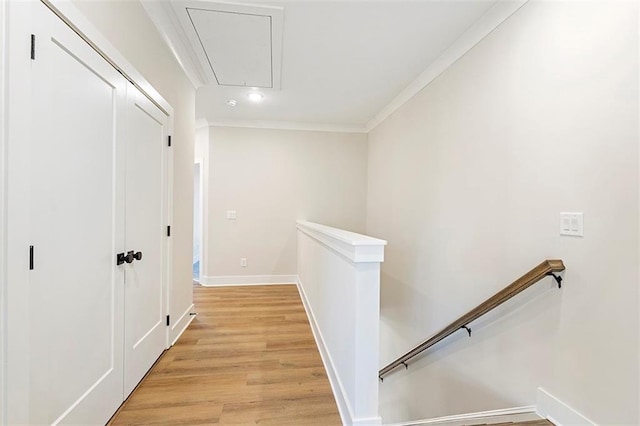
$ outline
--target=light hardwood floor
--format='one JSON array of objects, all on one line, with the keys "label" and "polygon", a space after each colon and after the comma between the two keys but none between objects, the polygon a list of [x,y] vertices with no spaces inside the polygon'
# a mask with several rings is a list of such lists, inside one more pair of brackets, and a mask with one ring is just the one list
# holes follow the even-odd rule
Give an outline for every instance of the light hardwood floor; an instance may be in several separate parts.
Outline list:
[{"label": "light hardwood floor", "polygon": [[176,344],[165,353],[112,419],[110,424],[188,424],[341,425],[334,398],[301,301],[295,285],[257,286],[209,288],[194,286],[194,297],[197,316]]},{"label": "light hardwood floor", "polygon": [[516,422],[508,422],[488,424],[484,423],[473,426],[554,426],[553,423],[545,419],[538,419],[540,420],[535,420]]}]

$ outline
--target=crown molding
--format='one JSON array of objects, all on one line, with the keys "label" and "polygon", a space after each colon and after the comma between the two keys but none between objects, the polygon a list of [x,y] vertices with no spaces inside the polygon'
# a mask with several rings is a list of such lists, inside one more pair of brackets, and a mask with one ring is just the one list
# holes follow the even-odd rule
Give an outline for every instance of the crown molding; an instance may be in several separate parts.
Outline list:
[{"label": "crown molding", "polygon": [[208,83],[208,79],[200,64],[196,54],[193,50],[169,1],[147,0],[141,0],[141,4],[152,21],[163,39],[186,74],[188,78],[196,89]]},{"label": "crown molding", "polygon": [[246,128],[267,129],[286,130],[311,131],[341,133],[368,133],[364,126],[360,125],[321,123],[293,122],[294,121],[269,121],[247,120],[210,120],[207,124],[212,127],[233,127]]},{"label": "crown molding", "polygon": [[371,120],[366,123],[365,128],[367,133],[373,130],[387,118],[435,79],[497,28],[506,20],[528,2],[528,0],[499,0],[488,11],[465,32],[424,71],[389,103],[378,112]]},{"label": "crown molding", "polygon": [[[425,70],[371,119],[365,125],[355,124],[340,124],[279,121],[239,120],[220,120],[210,121],[206,124],[196,124],[200,127],[212,126],[314,131],[356,133],[369,133],[403,105],[417,94],[479,43],[528,2],[528,0],[498,0],[491,8],[448,48]],[[143,6],[196,89],[208,83],[208,79],[199,63],[197,56],[191,47],[186,35],[180,33],[181,25],[176,16],[169,1],[141,0]]]},{"label": "crown molding", "polygon": [[208,127],[210,126],[208,121],[206,119],[202,118],[195,120],[195,128],[196,130]]}]

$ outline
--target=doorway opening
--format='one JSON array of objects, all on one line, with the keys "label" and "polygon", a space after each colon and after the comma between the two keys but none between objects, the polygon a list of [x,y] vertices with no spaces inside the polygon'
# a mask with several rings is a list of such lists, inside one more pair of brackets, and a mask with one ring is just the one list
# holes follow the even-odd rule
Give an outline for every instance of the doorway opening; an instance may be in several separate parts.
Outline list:
[{"label": "doorway opening", "polygon": [[194,198],[193,221],[193,269],[193,280],[199,283],[201,279],[202,267],[202,206],[202,163],[197,161],[194,165]]}]

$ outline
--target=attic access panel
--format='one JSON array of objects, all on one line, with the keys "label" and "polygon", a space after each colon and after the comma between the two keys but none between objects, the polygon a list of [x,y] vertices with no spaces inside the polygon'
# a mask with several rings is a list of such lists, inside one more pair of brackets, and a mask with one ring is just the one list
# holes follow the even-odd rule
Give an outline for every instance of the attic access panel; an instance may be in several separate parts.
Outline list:
[{"label": "attic access panel", "polygon": [[283,9],[279,7],[203,1],[173,2],[172,3],[202,68],[211,80],[222,86],[258,87],[279,89],[281,64]]},{"label": "attic access panel", "polygon": [[218,84],[230,86],[250,86],[271,88],[273,84],[271,40],[271,16],[257,15],[187,8],[187,12],[195,30],[205,55]]}]

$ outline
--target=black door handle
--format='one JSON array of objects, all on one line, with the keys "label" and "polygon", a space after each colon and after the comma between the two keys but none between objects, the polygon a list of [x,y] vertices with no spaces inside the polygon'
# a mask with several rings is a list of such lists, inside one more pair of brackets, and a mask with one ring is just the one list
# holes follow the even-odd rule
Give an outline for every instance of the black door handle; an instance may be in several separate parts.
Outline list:
[{"label": "black door handle", "polygon": [[125,262],[129,264],[133,262],[134,260],[138,260],[138,261],[142,260],[142,252],[138,251],[139,252],[129,251],[128,251],[126,255],[123,253],[118,253],[117,256],[117,265],[121,265],[125,263]]}]

